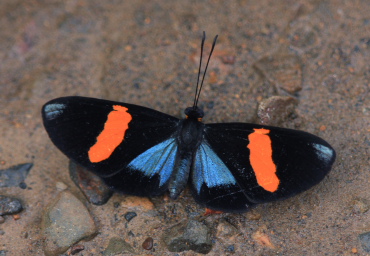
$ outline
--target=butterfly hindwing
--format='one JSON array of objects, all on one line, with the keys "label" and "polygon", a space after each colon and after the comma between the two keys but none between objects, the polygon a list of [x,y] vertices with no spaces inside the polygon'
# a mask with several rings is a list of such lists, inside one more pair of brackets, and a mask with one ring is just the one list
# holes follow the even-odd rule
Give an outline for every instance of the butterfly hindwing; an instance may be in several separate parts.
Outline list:
[{"label": "butterfly hindwing", "polygon": [[[205,124],[204,144],[209,144],[208,155],[214,154],[221,160],[225,167],[213,173],[216,177],[212,177],[213,180],[219,178],[224,181],[214,187],[210,182],[200,180],[204,188],[199,189],[198,179],[193,179],[193,190],[200,201],[204,199],[205,205],[213,209],[223,209],[227,211],[232,211],[243,205],[247,208],[256,203],[262,203],[287,198],[308,189],[321,181],[330,170],[335,158],[335,152],[329,144],[319,137],[302,131],[244,123],[229,123],[227,124]],[[207,167],[193,169],[193,176],[207,177]],[[224,178],[225,174],[219,172],[225,172],[235,178],[235,184]],[[198,158],[202,158],[201,146],[196,153]],[[219,200],[221,195],[225,202],[229,201],[230,205]]]},{"label": "butterfly hindwing", "polygon": [[211,148],[205,140],[200,145],[195,155],[192,169],[191,184],[194,197],[197,202],[211,209],[232,212],[239,212],[248,210],[253,204],[245,197],[243,189],[239,185],[230,170]]},{"label": "butterfly hindwing", "polygon": [[[77,163],[94,172],[105,180],[108,185],[125,193],[146,196],[161,194],[166,190],[166,183],[172,170],[171,165],[176,154],[177,146],[174,137],[179,123],[179,119],[151,109],[130,104],[82,97],[66,97],[52,100],[44,105],[42,112],[44,125],[53,143],[66,155]],[[150,162],[146,162],[148,154],[153,155]],[[157,167],[151,170],[151,165]]]}]

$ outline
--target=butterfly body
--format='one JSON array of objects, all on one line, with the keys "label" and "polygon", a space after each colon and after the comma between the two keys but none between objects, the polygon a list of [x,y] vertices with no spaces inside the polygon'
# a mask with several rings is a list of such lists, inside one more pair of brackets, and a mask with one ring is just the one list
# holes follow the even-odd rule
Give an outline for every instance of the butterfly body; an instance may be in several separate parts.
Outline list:
[{"label": "butterfly body", "polygon": [[203,134],[204,124],[198,120],[200,118],[199,115],[193,115],[196,113],[193,113],[189,116],[188,114],[186,119],[180,121],[178,127],[179,127],[177,136],[176,137],[176,144],[178,148],[178,152],[176,156],[176,160],[174,169],[169,182],[169,194],[172,199],[176,199],[183,190],[187,184],[194,156],[194,152],[196,152],[203,138]]}]

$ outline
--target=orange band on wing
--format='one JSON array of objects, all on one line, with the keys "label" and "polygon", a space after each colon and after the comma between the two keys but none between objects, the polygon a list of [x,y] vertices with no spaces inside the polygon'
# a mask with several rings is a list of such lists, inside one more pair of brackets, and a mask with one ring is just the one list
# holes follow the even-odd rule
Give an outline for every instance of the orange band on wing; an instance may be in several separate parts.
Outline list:
[{"label": "orange band on wing", "polygon": [[96,143],[89,149],[88,154],[89,158],[92,163],[96,163],[108,159],[115,149],[121,144],[124,139],[125,133],[128,129],[128,125],[132,119],[132,116],[127,112],[128,108],[118,105],[114,105],[112,110],[109,114],[105,123],[104,128],[97,138]]},{"label": "orange band on wing", "polygon": [[266,129],[254,129],[254,132],[248,136],[249,141],[249,145],[247,146],[250,150],[250,162],[257,179],[258,184],[266,190],[270,192],[275,192],[278,188],[280,181],[276,174],[276,166],[273,161],[272,156],[272,151],[271,140],[268,135],[270,131]]}]

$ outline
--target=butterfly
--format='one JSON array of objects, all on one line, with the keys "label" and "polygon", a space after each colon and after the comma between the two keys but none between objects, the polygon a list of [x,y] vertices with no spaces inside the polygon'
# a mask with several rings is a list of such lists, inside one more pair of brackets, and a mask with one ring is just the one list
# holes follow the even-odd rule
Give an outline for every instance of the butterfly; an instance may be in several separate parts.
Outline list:
[{"label": "butterfly", "polygon": [[258,204],[284,199],[295,195],[306,190],[320,182],[329,172],[336,158],[335,150],[324,140],[307,132],[289,129],[249,123],[220,123],[206,124],[201,121],[205,113],[197,106],[206,71],[217,40],[216,35],[210,52],[201,83],[199,85],[205,37],[203,32],[197,85],[193,105],[185,109],[186,119],[180,119],[152,109],[132,104],[85,97],[65,97],[54,99],[46,103],[42,109],[43,124],[51,140],[67,157],[101,177],[110,188],[126,194],[149,197],[158,196],[168,192],[171,199],[176,199],[189,183],[195,201],[212,210],[227,212],[243,212]]}]

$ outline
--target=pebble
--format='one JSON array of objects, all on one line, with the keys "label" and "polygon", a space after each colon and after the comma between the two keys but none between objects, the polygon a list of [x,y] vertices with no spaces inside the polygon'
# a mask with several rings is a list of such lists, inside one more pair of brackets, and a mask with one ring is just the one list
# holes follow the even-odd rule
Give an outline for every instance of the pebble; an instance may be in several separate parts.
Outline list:
[{"label": "pebble", "polygon": [[147,211],[154,210],[155,208],[154,204],[150,201],[150,199],[145,197],[131,196],[126,196],[122,198],[121,205],[125,205],[126,208],[139,208],[142,210]]},{"label": "pebble", "polygon": [[125,219],[129,222],[135,217],[138,215],[134,212],[127,212],[124,216]]},{"label": "pebble", "polygon": [[57,190],[60,191],[66,190],[68,187],[65,183],[61,182],[57,181],[59,182],[56,182],[56,186],[55,184]]},{"label": "pebble", "polygon": [[294,113],[297,102],[295,98],[288,96],[273,96],[264,100],[258,105],[257,115],[261,124],[278,126],[285,120]]},{"label": "pebble", "polygon": [[18,214],[13,214],[15,215],[12,215],[14,220],[18,220],[22,217]]},{"label": "pebble", "polygon": [[1,195],[0,196],[0,216],[4,215],[8,215],[18,213],[23,209],[21,202],[18,199]]},{"label": "pebble", "polygon": [[358,236],[361,243],[362,247],[364,251],[370,253],[370,232],[365,233],[361,234]]},{"label": "pebble", "polygon": [[143,249],[147,250],[151,250],[153,247],[153,242],[154,242],[152,237],[149,237],[145,239],[142,245]]},{"label": "pebble", "polygon": [[85,168],[79,165],[72,161],[70,161],[69,170],[71,178],[74,182],[81,190],[90,203],[97,205],[103,205],[110,199],[113,194],[113,191],[109,189],[109,187],[102,181],[100,177],[89,171]]},{"label": "pebble", "polygon": [[67,191],[63,191],[56,197],[54,201],[50,203],[42,219],[42,225],[44,241],[44,251],[46,256],[55,256],[64,252],[74,244],[83,239],[87,239],[93,237],[96,233],[96,226],[89,212],[82,202],[77,199],[74,195]]},{"label": "pebble", "polygon": [[195,220],[191,220],[188,222],[183,222],[176,225],[170,228],[164,232],[162,239],[166,245],[169,251],[174,252],[180,252],[188,250],[192,250],[198,253],[206,254],[210,252],[212,248],[212,244],[210,231],[208,227],[204,224]]},{"label": "pebble", "polygon": [[14,166],[12,166],[6,169],[0,170],[0,187],[15,187],[19,186],[23,187],[27,186],[24,182],[29,172],[33,165],[32,163],[24,163],[26,164],[21,164]]},{"label": "pebble", "polygon": [[135,252],[131,245],[121,238],[117,237],[112,237],[114,238],[111,238],[107,247],[103,253],[103,255],[110,256],[116,255],[119,254],[128,253],[135,254]]}]

